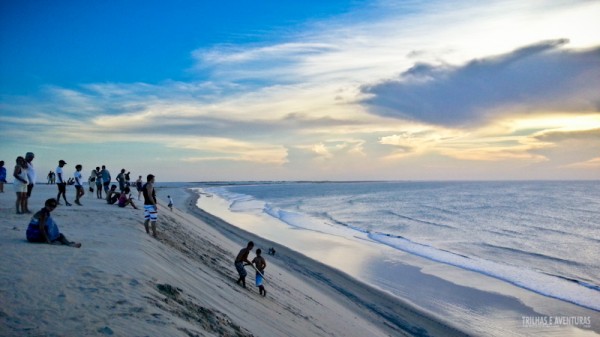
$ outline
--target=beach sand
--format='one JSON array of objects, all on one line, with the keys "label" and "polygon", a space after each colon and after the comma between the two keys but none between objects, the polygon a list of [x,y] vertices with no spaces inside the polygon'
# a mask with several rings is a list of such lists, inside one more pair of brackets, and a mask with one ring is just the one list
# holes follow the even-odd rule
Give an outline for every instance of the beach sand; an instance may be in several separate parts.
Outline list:
[{"label": "beach sand", "polygon": [[[52,213],[61,230],[69,239],[84,244],[80,249],[65,246],[28,243],[25,239],[25,231],[31,215],[16,215],[14,207],[15,196],[11,185],[6,185],[4,194],[0,193],[0,219],[2,262],[0,266],[0,336],[307,336],[461,336],[461,332],[397,299],[363,284],[342,273],[285,248],[250,234],[196,208],[194,196],[181,189],[160,191],[158,238],[154,238],[145,233],[142,223],[143,211],[109,205],[88,192],[82,200],[83,206],[60,206]],[[263,254],[267,258],[266,281],[267,297],[260,296],[254,284],[254,273],[248,266],[247,290],[236,284],[237,274],[232,262],[236,254],[249,239],[264,251],[274,245],[278,251],[275,257]],[[34,212],[40,209],[47,198],[56,197],[56,186],[36,185],[30,200],[30,209]],[[171,213],[165,203],[167,193],[176,193],[176,207]],[[73,200],[74,188],[68,187],[69,200]]]}]

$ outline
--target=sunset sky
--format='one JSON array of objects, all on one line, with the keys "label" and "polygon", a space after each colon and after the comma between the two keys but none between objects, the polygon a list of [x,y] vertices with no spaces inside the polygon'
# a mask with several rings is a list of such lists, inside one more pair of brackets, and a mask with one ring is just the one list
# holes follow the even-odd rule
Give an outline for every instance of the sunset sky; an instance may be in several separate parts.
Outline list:
[{"label": "sunset sky", "polygon": [[60,158],[68,162],[65,172],[71,176],[76,164],[82,164],[85,172],[104,163],[114,175],[123,167],[136,176],[154,172],[158,181],[253,180],[426,180],[600,179],[600,1],[388,1],[259,1],[45,1],[2,0],[0,4],[0,155],[11,176],[16,156],[34,151],[39,180],[44,180],[49,170],[54,170]]}]

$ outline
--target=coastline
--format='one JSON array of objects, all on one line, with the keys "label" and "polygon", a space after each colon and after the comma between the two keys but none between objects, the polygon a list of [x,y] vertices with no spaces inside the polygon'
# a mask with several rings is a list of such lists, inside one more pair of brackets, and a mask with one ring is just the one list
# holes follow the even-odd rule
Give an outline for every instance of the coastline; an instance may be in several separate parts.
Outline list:
[{"label": "coastline", "polygon": [[[369,288],[344,274],[278,246],[277,258],[266,257],[269,265],[266,270],[268,296],[263,299],[253,284],[253,273],[249,273],[247,290],[236,284],[236,274],[232,261],[236,253],[247,240],[257,239],[257,248],[276,245],[221,222],[217,218],[193,211],[194,197],[182,186],[168,191],[178,190],[178,195],[187,195],[186,198],[176,199],[176,208],[171,213],[166,206],[166,193],[159,188],[158,240],[146,234],[142,226],[143,210],[108,205],[88,192],[81,200],[84,206],[60,206],[52,213],[62,232],[71,240],[83,243],[82,249],[57,245],[33,244],[25,240],[25,230],[31,216],[14,214],[14,195],[9,184],[5,193],[0,194],[0,228],[4,237],[0,241],[3,263],[0,265],[0,336],[460,336],[465,334],[377,290]],[[30,210],[35,213],[47,198],[56,197],[56,186],[37,184],[30,199]],[[69,200],[75,194],[72,188],[67,190]],[[185,200],[185,206],[177,207],[177,200]],[[212,225],[203,221],[218,221]]]},{"label": "coastline", "polygon": [[186,203],[187,211],[214,228],[230,239],[235,240],[241,245],[247,240],[252,240],[259,246],[275,248],[277,252],[276,257],[269,257],[270,260],[292,273],[299,275],[307,282],[341,300],[355,311],[372,322],[377,322],[392,335],[401,334],[415,336],[466,336],[467,334],[436,319],[407,303],[403,302],[399,299],[375,288],[369,286],[340,271],[327,266],[275,242],[265,239],[233,225],[195,206],[200,195],[189,190],[190,196]]},{"label": "coastline", "polygon": [[[235,202],[236,211],[231,210],[231,200],[215,197],[202,199],[198,206],[243,230],[274,241],[323,264],[336,271],[340,270],[362,283],[384,291],[437,319],[442,322],[446,322],[471,335],[504,336],[508,335],[521,336],[537,335],[556,336],[596,336],[600,331],[600,322],[596,311],[525,289],[487,275],[436,262],[380,245],[355,237],[337,240],[335,235],[319,235],[318,229],[312,230],[299,229],[264,213],[262,202],[245,204],[241,207]],[[583,318],[581,322],[571,318]]]}]

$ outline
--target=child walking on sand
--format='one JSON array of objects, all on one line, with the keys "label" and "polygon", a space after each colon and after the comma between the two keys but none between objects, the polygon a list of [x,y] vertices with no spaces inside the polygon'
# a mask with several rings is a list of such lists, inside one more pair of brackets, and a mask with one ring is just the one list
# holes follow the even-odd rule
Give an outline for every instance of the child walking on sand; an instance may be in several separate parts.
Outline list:
[{"label": "child walking on sand", "polygon": [[261,249],[257,249],[256,252],[256,256],[252,261],[252,262],[255,266],[256,270],[256,274],[255,281],[256,279],[256,284],[259,288],[259,292],[262,296],[266,296],[267,291],[265,289],[263,283],[264,285],[264,270],[266,267],[266,261],[261,255],[262,252]]},{"label": "child walking on sand", "polygon": [[171,211],[174,209],[172,209],[173,207],[173,201],[170,195],[168,195],[168,206]]}]

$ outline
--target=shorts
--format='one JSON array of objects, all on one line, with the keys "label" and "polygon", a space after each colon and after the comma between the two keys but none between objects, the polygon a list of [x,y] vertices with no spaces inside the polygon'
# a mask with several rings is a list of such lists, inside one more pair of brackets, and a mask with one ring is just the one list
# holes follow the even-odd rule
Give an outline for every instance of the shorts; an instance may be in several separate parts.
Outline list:
[{"label": "shorts", "polygon": [[256,286],[262,286],[264,282],[264,271],[260,272],[258,272],[257,270],[255,279],[256,281]]},{"label": "shorts", "polygon": [[153,205],[144,205],[144,219],[147,220],[153,221],[157,221],[157,211],[155,206]]},{"label": "shorts", "polygon": [[238,271],[239,276],[243,278],[246,277],[247,273],[244,267],[244,263],[243,261],[241,262],[235,262],[235,266],[237,271]]},{"label": "shorts", "polygon": [[23,183],[19,181],[15,181],[13,184],[13,187],[16,193],[27,193],[28,185]]}]

